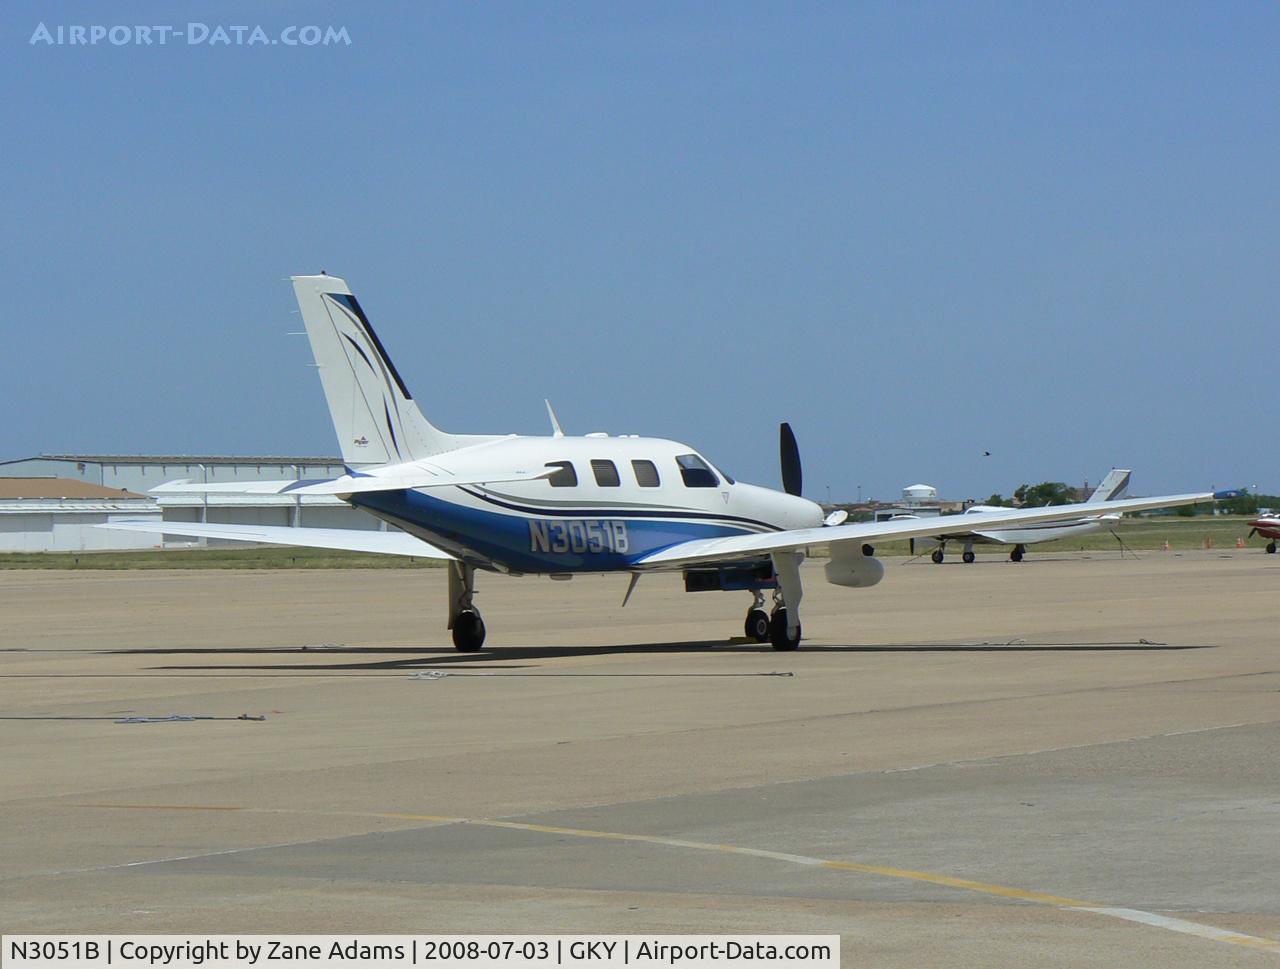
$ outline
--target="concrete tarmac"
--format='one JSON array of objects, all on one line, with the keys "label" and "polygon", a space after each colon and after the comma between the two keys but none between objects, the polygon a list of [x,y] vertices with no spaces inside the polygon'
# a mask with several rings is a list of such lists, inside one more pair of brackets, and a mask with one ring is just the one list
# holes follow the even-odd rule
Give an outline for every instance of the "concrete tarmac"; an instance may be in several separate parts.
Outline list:
[{"label": "concrete tarmac", "polygon": [[[678,576],[645,576],[625,611],[623,577],[583,577],[568,583],[481,576],[479,600],[490,634],[482,654],[456,654],[443,628],[443,571],[133,572],[0,572],[0,929],[6,932],[628,932],[838,932],[847,966],[1264,966],[1280,958],[1280,675],[1275,609],[1280,557],[1250,552],[1036,555],[1017,566],[990,552],[972,566],[889,560],[885,582],[870,591],[828,586],[817,563],[806,564],[805,647],[791,655],[738,642],[747,595],[684,594]],[[123,723],[175,714],[218,719]]]}]

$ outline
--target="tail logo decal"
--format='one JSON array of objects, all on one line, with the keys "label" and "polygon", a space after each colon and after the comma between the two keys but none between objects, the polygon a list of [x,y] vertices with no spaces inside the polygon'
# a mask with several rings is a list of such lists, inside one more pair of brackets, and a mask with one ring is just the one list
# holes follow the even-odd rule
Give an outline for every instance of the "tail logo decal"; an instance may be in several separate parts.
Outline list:
[{"label": "tail logo decal", "polygon": [[[400,401],[392,389],[393,385],[406,401],[411,399],[406,387],[387,355],[373,329],[355,297],[347,294],[325,293],[326,297],[340,310],[340,315],[355,329],[356,335],[338,330],[340,334],[363,362],[381,390],[386,441],[390,444],[389,455],[393,454],[400,460],[404,460],[395,424],[404,420],[400,410]],[[367,436],[362,434],[352,441],[355,446],[363,448],[369,445]],[[361,344],[361,338],[378,362],[376,367],[371,356]]]},{"label": "tail logo decal", "polygon": [[326,295],[355,317],[376,351],[381,361],[405,399],[413,399],[391,360],[387,354],[364,312],[354,295],[335,293],[327,293]]}]

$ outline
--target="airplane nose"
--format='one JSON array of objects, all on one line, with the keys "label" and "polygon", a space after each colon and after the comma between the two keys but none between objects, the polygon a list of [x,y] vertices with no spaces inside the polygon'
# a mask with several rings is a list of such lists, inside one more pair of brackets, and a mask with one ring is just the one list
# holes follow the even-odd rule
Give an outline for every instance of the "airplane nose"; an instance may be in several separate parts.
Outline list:
[{"label": "airplane nose", "polygon": [[820,505],[809,500],[797,496],[792,499],[793,505],[789,512],[794,518],[795,523],[789,526],[795,528],[806,528],[819,527],[824,523],[825,515]]}]

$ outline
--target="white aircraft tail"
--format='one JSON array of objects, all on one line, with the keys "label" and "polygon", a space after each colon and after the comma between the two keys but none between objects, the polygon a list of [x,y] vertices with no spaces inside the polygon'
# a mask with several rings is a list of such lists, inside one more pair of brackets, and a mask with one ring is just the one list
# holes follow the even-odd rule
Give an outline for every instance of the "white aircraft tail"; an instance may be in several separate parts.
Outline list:
[{"label": "white aircraft tail", "polygon": [[1099,503],[1116,499],[1123,495],[1129,484],[1132,470],[1122,469],[1112,469],[1087,500],[1087,503]]},{"label": "white aircraft tail", "polygon": [[351,468],[409,462],[472,444],[485,438],[448,434],[434,427],[422,414],[344,279],[323,274],[314,276],[293,276],[292,281],[345,463]]}]

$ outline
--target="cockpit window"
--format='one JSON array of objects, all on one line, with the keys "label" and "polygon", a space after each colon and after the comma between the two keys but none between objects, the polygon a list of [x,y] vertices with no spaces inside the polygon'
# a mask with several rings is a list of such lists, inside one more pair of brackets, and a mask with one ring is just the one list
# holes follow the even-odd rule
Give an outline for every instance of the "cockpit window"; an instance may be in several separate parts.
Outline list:
[{"label": "cockpit window", "polygon": [[620,487],[620,476],[613,461],[605,459],[592,459],[590,463],[596,483],[601,487]]},{"label": "cockpit window", "polygon": [[547,479],[552,487],[575,487],[578,483],[576,472],[571,462],[563,461],[546,463],[546,467],[558,469]]},{"label": "cockpit window", "polygon": [[683,481],[686,487],[695,488],[713,488],[720,484],[716,474],[704,460],[695,454],[684,454],[676,457],[676,462],[679,467]]}]

